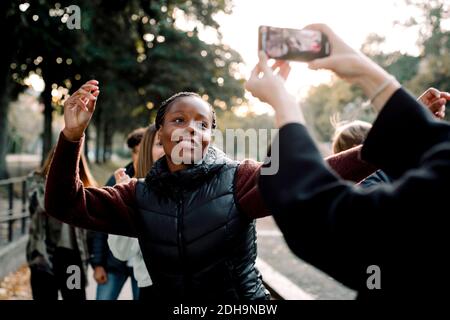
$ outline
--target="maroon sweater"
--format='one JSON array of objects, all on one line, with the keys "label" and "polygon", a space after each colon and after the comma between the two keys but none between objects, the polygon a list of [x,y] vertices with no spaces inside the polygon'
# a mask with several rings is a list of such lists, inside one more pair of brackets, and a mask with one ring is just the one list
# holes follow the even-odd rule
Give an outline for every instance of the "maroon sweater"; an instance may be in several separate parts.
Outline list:
[{"label": "maroon sweater", "polygon": [[[68,224],[87,229],[113,234],[137,237],[137,228],[136,223],[137,211],[135,193],[137,179],[132,179],[129,183],[116,185],[112,187],[95,188],[91,187],[85,188],[79,178],[78,165],[83,139],[77,142],[70,142],[61,132],[47,179],[45,195],[45,206],[48,214]],[[236,199],[242,212],[252,218],[264,217],[270,214],[265,205],[257,186],[261,164],[251,160],[242,161],[237,169],[235,184]],[[360,146],[345,152],[328,158],[327,161],[338,174],[341,168],[344,174],[343,178],[354,181],[359,181],[372,173],[376,169],[359,160]],[[351,177],[349,168],[357,173],[357,177]]]}]

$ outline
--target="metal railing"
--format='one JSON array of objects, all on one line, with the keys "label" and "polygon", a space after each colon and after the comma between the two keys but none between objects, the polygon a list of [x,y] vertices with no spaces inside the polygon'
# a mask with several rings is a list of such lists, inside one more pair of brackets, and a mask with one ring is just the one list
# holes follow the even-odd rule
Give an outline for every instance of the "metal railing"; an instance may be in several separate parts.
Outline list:
[{"label": "metal railing", "polygon": [[[29,215],[27,207],[27,192],[26,177],[18,177],[4,180],[0,180],[0,245],[11,243],[15,238],[14,236],[19,234],[24,235],[27,231],[27,222],[29,218]],[[18,228],[17,221],[20,221],[20,228]]]}]

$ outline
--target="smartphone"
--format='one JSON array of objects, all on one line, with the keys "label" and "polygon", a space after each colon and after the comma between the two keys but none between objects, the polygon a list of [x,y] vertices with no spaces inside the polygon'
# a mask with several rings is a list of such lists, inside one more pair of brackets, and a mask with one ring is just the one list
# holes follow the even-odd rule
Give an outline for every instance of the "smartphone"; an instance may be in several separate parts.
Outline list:
[{"label": "smartphone", "polygon": [[325,57],[330,55],[330,45],[326,35],[319,31],[311,30],[303,30],[265,26],[260,26],[259,29],[258,46],[258,50],[266,53],[269,58],[285,60],[301,61],[304,62],[313,60],[317,58]]}]

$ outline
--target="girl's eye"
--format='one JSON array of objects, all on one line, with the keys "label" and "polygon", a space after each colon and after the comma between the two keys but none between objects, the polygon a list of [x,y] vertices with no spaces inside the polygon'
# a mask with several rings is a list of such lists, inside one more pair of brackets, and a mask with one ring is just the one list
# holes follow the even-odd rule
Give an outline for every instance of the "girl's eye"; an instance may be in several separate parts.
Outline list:
[{"label": "girl's eye", "polygon": [[174,122],[178,124],[181,123],[183,123],[184,119],[182,118],[178,118],[174,119]]},{"label": "girl's eye", "polygon": [[206,122],[200,121],[202,122],[198,121],[200,122],[196,122],[196,126],[200,129],[204,130],[208,128],[208,123]]}]

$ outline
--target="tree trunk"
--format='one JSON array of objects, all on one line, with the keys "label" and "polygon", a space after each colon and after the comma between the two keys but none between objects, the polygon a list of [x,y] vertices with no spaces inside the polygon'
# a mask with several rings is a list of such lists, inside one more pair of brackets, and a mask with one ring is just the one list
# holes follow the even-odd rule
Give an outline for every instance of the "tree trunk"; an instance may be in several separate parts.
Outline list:
[{"label": "tree trunk", "polygon": [[113,138],[114,134],[112,126],[109,130],[107,140],[107,161],[111,161],[112,157],[112,146]]},{"label": "tree trunk", "polygon": [[6,157],[8,145],[7,135],[8,131],[8,121],[7,117],[10,98],[11,81],[10,74],[10,66],[15,48],[15,41],[18,41],[13,37],[15,36],[13,31],[14,25],[12,19],[8,19],[8,10],[11,6],[13,2],[11,1],[0,1],[0,29],[2,30],[3,42],[8,45],[3,46],[3,56],[0,63],[0,180],[5,179],[9,177],[6,164]]},{"label": "tree trunk", "polygon": [[7,90],[5,87],[0,87],[0,179],[7,179],[9,176],[7,170],[6,162],[6,158],[8,143],[7,138],[8,126],[8,122],[7,118],[9,102]]},{"label": "tree trunk", "polygon": [[90,134],[89,126],[88,126],[85,131],[84,151],[84,154],[87,162],[89,163],[89,141],[90,137],[89,132]]},{"label": "tree trunk", "polygon": [[53,109],[51,91],[51,86],[48,80],[42,93],[42,100],[44,104],[44,125],[43,140],[42,159],[41,166],[46,158],[51,149],[52,145],[52,115]]},{"label": "tree trunk", "polygon": [[96,129],[96,140],[95,144],[96,148],[95,153],[95,163],[100,164],[100,159],[101,141],[101,137],[102,133],[101,126],[101,109],[99,109],[97,110],[96,111],[95,125]]},{"label": "tree trunk", "polygon": [[108,145],[108,136],[109,126],[107,122],[104,124],[103,139],[103,153],[102,162],[104,163],[107,161],[108,157],[108,149],[107,151]]}]

